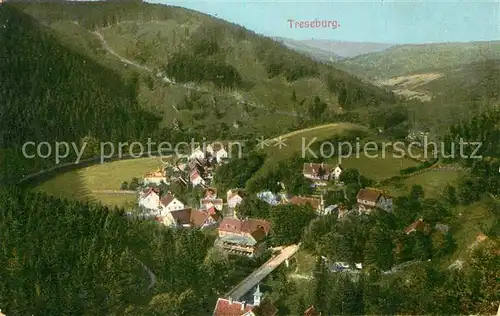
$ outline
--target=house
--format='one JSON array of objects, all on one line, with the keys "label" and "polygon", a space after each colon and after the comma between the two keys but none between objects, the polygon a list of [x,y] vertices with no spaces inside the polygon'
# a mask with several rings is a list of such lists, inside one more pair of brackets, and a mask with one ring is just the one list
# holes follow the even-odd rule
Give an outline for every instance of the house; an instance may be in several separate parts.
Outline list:
[{"label": "house", "polygon": [[266,249],[265,242],[266,237],[269,235],[271,226],[270,222],[264,220],[254,219],[239,220],[232,218],[224,218],[218,228],[218,237],[216,241],[216,246],[229,253],[241,255],[245,255],[251,257],[257,257]]},{"label": "house", "polygon": [[234,190],[229,190],[227,193],[227,202],[228,206],[230,209],[234,209],[237,205],[241,203],[243,199],[240,191],[236,189],[232,189]]},{"label": "house", "polygon": [[332,172],[333,178],[337,181],[339,180],[340,176],[343,171],[342,167],[340,165],[336,165],[338,166],[335,166],[335,168],[333,168]]},{"label": "house", "polygon": [[248,304],[250,303],[236,301],[229,297],[228,299],[220,298],[217,301],[213,314],[213,316],[273,316],[277,315],[278,311],[276,307],[267,299],[262,299],[262,292],[260,292],[260,286],[258,285],[253,295],[253,304]]},{"label": "house", "polygon": [[371,188],[364,188],[359,191],[357,195],[357,204],[359,212],[369,214],[373,209],[378,208],[382,209],[388,212],[392,212],[392,199],[382,191],[377,189]]},{"label": "house", "polygon": [[139,200],[139,206],[140,206],[146,209],[151,210],[157,211],[159,209],[160,205],[160,189],[158,188],[149,187],[140,193]]},{"label": "house", "polygon": [[196,170],[200,171],[204,169],[205,165],[205,160],[203,159],[193,158],[195,159],[190,160],[188,164],[189,169],[191,172]]},{"label": "house", "polygon": [[219,211],[222,211],[223,207],[223,199],[206,199],[206,198],[200,200],[200,207],[203,209],[208,209],[212,207],[213,207]]},{"label": "house", "polygon": [[312,206],[313,210],[314,210],[319,214],[323,214],[324,207],[324,203],[322,199],[320,198],[307,197],[299,196],[295,196],[288,200],[289,204],[298,205],[304,205],[308,204]]},{"label": "house", "polygon": [[205,159],[205,154],[203,150],[199,147],[197,147],[197,148],[193,150],[189,157],[189,160],[201,159]]},{"label": "house", "polygon": [[313,180],[331,180],[333,179],[338,180],[342,171],[340,164],[334,167],[327,164],[321,163],[304,163],[303,168],[303,175],[307,178]]},{"label": "house", "polygon": [[321,316],[321,312],[320,314],[313,305],[311,306],[304,312],[304,316]]},{"label": "house", "polygon": [[222,161],[223,160],[228,158],[228,153],[223,144],[219,142],[214,142],[216,143],[210,144],[208,145],[206,149],[207,153],[212,157],[216,159],[217,163],[221,163]]},{"label": "house", "polygon": [[185,205],[175,197],[175,195],[170,192],[167,193],[167,194],[160,199],[160,208],[161,206],[160,216],[164,216],[170,212],[172,211],[181,210],[185,208]]},{"label": "house", "polygon": [[205,188],[204,191],[203,195],[205,199],[216,199],[217,197],[217,189],[215,188]]},{"label": "house", "polygon": [[205,181],[201,176],[199,172],[195,170],[196,171],[191,172],[190,177],[190,181],[193,187],[195,187],[199,185],[205,185]]},{"label": "house", "polygon": [[424,222],[422,218],[420,218],[405,228],[405,230],[404,230],[407,235],[417,231],[425,231],[427,230],[427,226]]},{"label": "house", "polygon": [[201,210],[185,209],[180,210],[176,210],[168,213],[162,219],[162,223],[167,226],[175,228],[181,227],[188,228],[202,228],[211,227],[217,225],[220,218],[220,216],[214,209],[205,211]]},{"label": "house", "polygon": [[144,181],[143,181],[145,185],[151,184],[155,184],[158,185],[162,183],[167,183],[167,176],[165,171],[160,168],[153,172],[147,173],[144,176]]}]

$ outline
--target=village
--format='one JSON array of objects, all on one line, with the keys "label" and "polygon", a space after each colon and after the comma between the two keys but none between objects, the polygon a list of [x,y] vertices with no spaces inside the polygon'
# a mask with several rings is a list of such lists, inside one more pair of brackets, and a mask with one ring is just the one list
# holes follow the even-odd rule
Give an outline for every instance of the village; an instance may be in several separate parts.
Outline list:
[{"label": "village", "polygon": [[[215,143],[203,148],[197,148],[189,155],[177,160],[166,167],[145,174],[138,189],[138,210],[141,218],[155,221],[160,225],[175,229],[212,229],[218,231],[214,246],[227,254],[252,258],[258,258],[269,249],[268,240],[273,231],[273,223],[265,219],[239,216],[238,207],[248,196],[244,189],[232,188],[225,192],[219,192],[213,182],[214,174],[218,167],[228,162],[228,152],[223,144]],[[267,191],[256,193],[257,198],[273,206],[288,204],[297,205],[310,205],[318,216],[332,215],[341,220],[348,215],[366,215],[377,209],[392,213],[392,198],[384,191],[369,187],[363,188],[357,193],[355,206],[349,209],[342,204],[326,205],[323,198],[324,188],[333,187],[341,188],[344,184],[339,180],[344,169],[339,165],[331,165],[323,163],[304,163],[302,173],[305,178],[311,181],[318,194],[309,196],[292,196],[286,192],[284,185],[280,183],[282,190],[278,193]],[[229,297],[219,297],[213,315],[263,315],[258,309],[268,310],[264,315],[274,315],[272,304],[266,300],[262,300],[263,295],[258,283],[249,293],[245,293],[248,303]],[[197,204],[187,203],[183,196],[178,196],[168,189],[174,183],[184,186],[190,190],[197,189],[203,193]],[[357,263],[352,267],[344,262],[328,262],[328,258],[323,258],[331,272],[348,272],[352,274],[360,273],[363,268],[363,263]],[[419,219],[405,229],[406,235],[425,227],[423,221]],[[318,315],[312,305],[303,315]],[[288,266],[288,258],[284,259]]]}]

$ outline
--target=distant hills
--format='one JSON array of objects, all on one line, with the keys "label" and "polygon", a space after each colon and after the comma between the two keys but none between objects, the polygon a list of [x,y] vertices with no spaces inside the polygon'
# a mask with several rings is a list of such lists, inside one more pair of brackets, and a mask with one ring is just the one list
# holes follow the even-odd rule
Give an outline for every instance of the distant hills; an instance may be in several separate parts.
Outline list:
[{"label": "distant hills", "polygon": [[290,48],[319,60],[333,62],[354,57],[360,55],[382,51],[394,45],[395,44],[382,43],[360,42],[340,41],[316,39],[297,40],[281,37],[275,37],[273,38]]},{"label": "distant hills", "polygon": [[339,68],[365,79],[372,80],[388,79],[394,77],[425,72],[443,72],[461,67],[471,63],[500,58],[500,41],[483,42],[447,43],[399,45],[390,47],[384,51],[366,54],[343,60],[335,64]]}]

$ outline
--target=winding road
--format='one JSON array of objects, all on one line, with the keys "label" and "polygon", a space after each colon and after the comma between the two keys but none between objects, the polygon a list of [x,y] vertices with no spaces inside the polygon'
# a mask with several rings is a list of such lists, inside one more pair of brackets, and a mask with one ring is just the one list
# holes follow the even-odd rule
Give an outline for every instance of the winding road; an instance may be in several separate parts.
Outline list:
[{"label": "winding road", "polygon": [[[93,31],[92,33],[97,36],[100,40],[104,49],[124,63],[135,67],[148,72],[154,75],[154,71],[150,68],[128,59],[122,56],[112,49],[107,42],[102,34],[97,31]],[[158,76],[163,76],[163,81],[175,85],[180,86],[184,88],[204,92],[208,92],[208,90],[201,88],[191,84],[179,84],[175,82],[172,78],[169,78],[160,74],[155,74]],[[255,108],[264,109],[268,109],[264,105],[240,100],[240,104],[244,104]],[[296,117],[298,115],[296,112],[278,111],[274,112],[281,115]],[[172,105],[172,106],[177,113],[178,109]]]}]

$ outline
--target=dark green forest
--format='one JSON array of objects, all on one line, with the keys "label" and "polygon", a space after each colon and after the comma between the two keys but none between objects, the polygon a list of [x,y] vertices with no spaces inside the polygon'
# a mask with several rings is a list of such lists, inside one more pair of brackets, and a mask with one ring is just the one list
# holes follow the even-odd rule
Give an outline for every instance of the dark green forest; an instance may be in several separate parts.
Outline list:
[{"label": "dark green forest", "polygon": [[112,71],[99,66],[93,61],[60,45],[49,29],[45,28],[24,13],[5,5],[0,8],[0,41],[0,92],[2,124],[0,128],[0,149],[2,153],[1,161],[10,168],[1,168],[2,173],[0,178],[3,183],[13,183],[22,176],[49,166],[52,162],[34,159],[28,161],[21,156],[22,145],[27,141],[40,142],[66,141],[79,143],[83,137],[88,136],[104,141],[125,141],[145,139],[154,135],[158,128],[159,117],[140,108],[136,102],[135,82],[127,82]]},{"label": "dark green forest", "polygon": [[[0,259],[3,263],[0,272],[0,307],[10,315],[105,315],[203,315],[212,310],[216,292],[225,289],[225,284],[229,282],[235,268],[219,255],[208,251],[214,241],[198,230],[171,230],[163,228],[152,221],[137,220],[125,217],[122,211],[97,205],[57,199],[42,194],[28,193],[18,190],[1,190],[0,195]],[[154,272],[154,281],[146,270]]]}]

